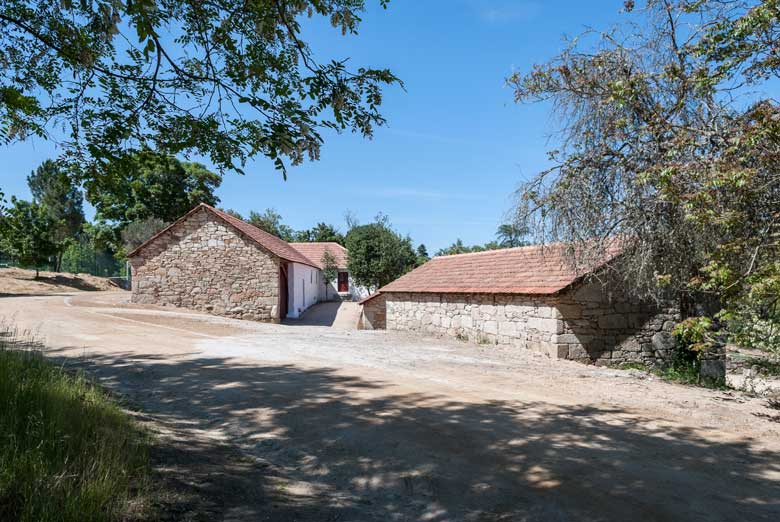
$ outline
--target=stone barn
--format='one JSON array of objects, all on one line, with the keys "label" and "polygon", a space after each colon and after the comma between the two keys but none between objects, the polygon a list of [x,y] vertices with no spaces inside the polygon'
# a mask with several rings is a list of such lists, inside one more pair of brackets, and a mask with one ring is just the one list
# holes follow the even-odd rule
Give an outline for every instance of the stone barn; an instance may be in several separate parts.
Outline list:
[{"label": "stone barn", "polygon": [[[634,362],[654,363],[669,359],[673,345],[671,331],[679,316],[676,307],[636,301],[630,298],[614,284],[604,284],[566,267],[562,245],[544,247],[532,246],[449,256],[439,256],[382,288],[375,294],[362,301],[361,327],[412,331],[488,344],[512,345],[541,352],[553,357],[600,364]],[[608,255],[613,260],[617,255],[616,250]]]},{"label": "stone barn", "polygon": [[[169,305],[200,310],[236,318],[275,322],[285,318],[298,318],[308,307],[324,299],[326,294],[325,281],[321,273],[321,261],[311,259],[289,243],[233,216],[205,204],[201,204],[130,253],[128,257],[132,268],[132,302],[146,304]],[[320,254],[330,248],[339,261],[341,272],[345,272],[346,249],[336,244],[298,243],[299,248]],[[350,297],[350,287],[342,284],[336,293],[343,298]]]}]

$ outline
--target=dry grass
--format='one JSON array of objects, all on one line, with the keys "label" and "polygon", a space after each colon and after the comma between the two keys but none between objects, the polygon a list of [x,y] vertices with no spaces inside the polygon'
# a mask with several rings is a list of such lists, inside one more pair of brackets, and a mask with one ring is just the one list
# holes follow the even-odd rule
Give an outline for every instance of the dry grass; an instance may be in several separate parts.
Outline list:
[{"label": "dry grass", "polygon": [[35,279],[35,271],[10,267],[12,268],[0,268],[0,295],[32,295],[79,291],[99,291],[117,289],[115,285],[111,284],[108,279],[85,274],[75,274],[41,271],[38,279]]}]

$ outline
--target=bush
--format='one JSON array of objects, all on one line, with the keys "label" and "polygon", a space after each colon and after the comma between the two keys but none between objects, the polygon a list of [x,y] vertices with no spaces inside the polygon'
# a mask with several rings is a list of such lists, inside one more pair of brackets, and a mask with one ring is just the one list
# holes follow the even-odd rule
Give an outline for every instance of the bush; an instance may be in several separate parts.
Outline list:
[{"label": "bush", "polygon": [[19,339],[0,324],[0,520],[37,522],[42,521],[108,521],[122,519],[127,512],[130,501],[138,496],[148,472],[148,455],[145,436],[126,413],[101,390],[81,376],[72,375],[47,361],[39,352],[31,349],[19,350]]}]

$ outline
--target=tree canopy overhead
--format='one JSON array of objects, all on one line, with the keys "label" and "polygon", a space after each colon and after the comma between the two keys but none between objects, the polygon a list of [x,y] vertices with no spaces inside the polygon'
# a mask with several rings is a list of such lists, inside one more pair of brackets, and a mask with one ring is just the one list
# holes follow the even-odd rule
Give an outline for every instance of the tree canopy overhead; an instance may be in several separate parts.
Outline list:
[{"label": "tree canopy overhead", "polygon": [[214,193],[221,183],[222,178],[198,163],[180,161],[174,157],[149,151],[144,151],[110,164],[109,175],[86,182],[87,198],[96,208],[98,219],[113,222],[119,228],[135,221],[156,218],[167,223],[171,223],[202,202],[214,205],[220,200]]},{"label": "tree canopy overhead", "polygon": [[753,344],[780,347],[780,135],[780,107],[775,100],[746,93],[780,72],[780,0],[649,0],[637,10],[632,0],[624,2],[630,21],[610,31],[585,33],[554,59],[510,78],[518,102],[551,101],[562,122],[558,149],[549,153],[553,165],[519,190],[518,223],[529,227],[540,241],[562,240],[579,247],[572,250],[573,262],[591,266],[611,241],[620,240],[626,251],[614,268],[628,283],[628,288],[643,297],[656,296],[660,287],[672,288],[682,296],[709,291],[724,304],[719,316],[734,334]]},{"label": "tree canopy overhead", "polygon": [[112,0],[5,0],[0,6],[0,140],[7,142],[36,135],[48,138],[54,125],[66,128],[66,157],[83,167],[86,177],[97,176],[104,166],[130,153],[149,148],[166,154],[195,153],[208,157],[221,170],[240,170],[247,159],[261,154],[273,160],[277,169],[319,157],[323,129],[350,130],[371,137],[375,126],[386,122],[380,111],[383,86],[400,82],[388,69],[348,68],[345,59],[319,59],[301,37],[301,20],[307,17],[325,17],[341,34],[356,34],[365,5],[363,0],[259,0],[250,2],[178,0],[139,0],[120,2]]}]

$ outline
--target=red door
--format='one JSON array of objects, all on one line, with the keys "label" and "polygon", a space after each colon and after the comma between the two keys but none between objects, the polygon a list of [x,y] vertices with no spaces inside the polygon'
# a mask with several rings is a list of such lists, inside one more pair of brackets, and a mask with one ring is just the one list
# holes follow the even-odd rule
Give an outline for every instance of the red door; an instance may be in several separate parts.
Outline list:
[{"label": "red door", "polygon": [[288,267],[286,263],[281,263],[279,273],[279,319],[282,320],[286,318],[288,311]]},{"label": "red door", "polygon": [[349,292],[349,288],[348,273],[346,272],[338,272],[338,293],[344,293]]}]

